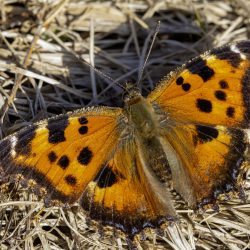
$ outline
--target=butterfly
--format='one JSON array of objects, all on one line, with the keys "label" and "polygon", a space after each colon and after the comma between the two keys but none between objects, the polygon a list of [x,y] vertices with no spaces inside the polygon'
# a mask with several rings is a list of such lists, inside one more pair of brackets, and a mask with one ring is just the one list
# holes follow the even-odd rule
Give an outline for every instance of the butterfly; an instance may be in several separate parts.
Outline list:
[{"label": "butterfly", "polygon": [[32,124],[17,132],[8,136],[0,142],[1,179],[15,177],[34,188],[35,193],[43,193],[46,202],[55,201],[61,204],[71,204],[78,201],[87,214],[92,219],[113,227],[132,237],[146,228],[159,228],[163,222],[173,221],[176,217],[176,211],[172,198],[172,191],[176,191],[190,207],[195,208],[214,203],[220,195],[233,191],[240,191],[243,178],[241,172],[242,166],[246,159],[244,153],[247,149],[247,139],[245,129],[249,128],[250,106],[250,41],[242,41],[214,49],[190,61],[161,80],[157,87],[145,99],[136,87],[130,87],[125,91],[123,108],[104,107],[100,106],[81,109]]}]

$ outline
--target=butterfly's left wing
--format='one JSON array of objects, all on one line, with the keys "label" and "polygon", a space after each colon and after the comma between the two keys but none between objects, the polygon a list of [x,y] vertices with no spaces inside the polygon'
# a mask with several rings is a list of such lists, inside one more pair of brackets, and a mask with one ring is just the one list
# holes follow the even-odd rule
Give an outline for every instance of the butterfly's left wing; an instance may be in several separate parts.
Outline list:
[{"label": "butterfly's left wing", "polygon": [[[234,44],[214,49],[207,53],[190,61],[180,69],[162,81],[160,85],[147,97],[159,114],[168,118],[161,121],[162,129],[162,145],[166,142],[170,143],[175,150],[176,156],[180,158],[181,164],[171,168],[173,176],[174,186],[190,204],[194,205],[198,202],[207,203],[216,198],[219,193],[223,193],[233,189],[239,188],[239,183],[237,179],[247,145],[245,133],[242,129],[249,128],[250,100],[250,41],[243,41]],[[190,190],[188,196],[185,190]]]}]

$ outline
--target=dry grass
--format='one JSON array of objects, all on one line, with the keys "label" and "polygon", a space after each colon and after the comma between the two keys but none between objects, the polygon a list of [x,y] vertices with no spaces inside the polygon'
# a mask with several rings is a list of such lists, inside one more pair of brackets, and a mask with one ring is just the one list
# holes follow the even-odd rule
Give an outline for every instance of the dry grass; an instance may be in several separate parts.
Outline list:
[{"label": "dry grass", "polygon": [[[28,1],[2,0],[0,4],[1,15],[0,44],[0,82],[1,132],[4,136],[32,122],[57,114],[85,106],[101,104],[112,106],[122,105],[122,90],[107,79],[102,79],[94,74],[93,70],[82,63],[79,59],[83,58],[120,83],[137,80],[140,67],[144,60],[146,49],[150,41],[149,36],[156,25],[156,21],[161,20],[161,26],[142,80],[142,92],[145,96],[165,74],[205,50],[235,40],[247,39],[249,35],[249,18],[250,4],[248,0],[232,1],[182,1],[176,0],[118,1],[44,1],[32,0]],[[0,249],[114,249],[127,249],[126,242],[121,236],[115,236],[111,233],[101,237],[95,226],[88,228],[84,215],[76,206],[71,209],[53,208],[44,208],[42,202],[36,202],[32,192],[21,192],[23,188],[19,187],[19,191],[1,195],[0,214]],[[179,224],[169,227],[161,232],[157,231],[147,234],[146,241],[138,241],[137,245],[139,249],[216,249],[250,249],[250,202],[243,204],[238,198],[221,205],[219,213],[209,210],[201,214],[195,214],[182,203],[178,203],[178,211],[181,217]]]}]

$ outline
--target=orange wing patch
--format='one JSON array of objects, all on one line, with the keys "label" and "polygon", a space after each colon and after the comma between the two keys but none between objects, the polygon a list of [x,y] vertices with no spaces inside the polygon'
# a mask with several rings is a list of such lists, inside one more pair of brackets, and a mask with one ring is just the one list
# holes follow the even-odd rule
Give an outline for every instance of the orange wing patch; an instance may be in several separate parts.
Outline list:
[{"label": "orange wing patch", "polygon": [[200,123],[212,125],[221,125],[233,127],[249,128],[250,105],[249,101],[250,85],[249,86],[250,78],[250,51],[249,42],[240,42],[230,46],[229,45],[215,49],[187,63],[182,69],[175,73],[168,79],[162,81],[158,88],[149,95],[149,100],[154,103],[160,106],[164,111],[168,112],[172,119],[192,123]]},{"label": "orange wing patch", "polygon": [[108,112],[108,109],[98,109],[87,112],[81,110],[70,115],[65,115],[59,116],[26,128],[7,138],[1,143],[1,165],[5,175],[12,174],[21,174],[26,179],[33,179],[41,186],[46,188],[48,196],[52,199],[58,200],[64,203],[68,202],[72,203],[78,199],[89,182],[94,179],[102,164],[106,157],[112,153],[112,149],[118,142],[119,125],[118,127],[120,111],[119,109]]}]

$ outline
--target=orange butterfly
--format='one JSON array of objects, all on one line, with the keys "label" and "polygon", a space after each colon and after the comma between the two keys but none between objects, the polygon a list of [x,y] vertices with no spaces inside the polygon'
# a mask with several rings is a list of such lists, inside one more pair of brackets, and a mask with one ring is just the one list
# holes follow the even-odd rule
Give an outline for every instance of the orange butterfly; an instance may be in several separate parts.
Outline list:
[{"label": "orange butterfly", "polygon": [[159,227],[163,222],[173,220],[176,214],[171,197],[172,187],[193,208],[214,202],[219,195],[231,191],[240,191],[242,179],[240,172],[244,160],[244,153],[247,147],[246,134],[242,129],[249,128],[250,104],[250,41],[243,41],[215,49],[190,61],[175,72],[169,74],[146,99],[135,88],[130,88],[125,95],[124,108],[96,107],[82,109],[33,124],[7,137],[0,142],[0,161],[3,177],[20,175],[28,184],[30,180],[38,184],[35,188],[36,192],[46,191],[46,201],[56,200],[63,204],[79,202],[91,218],[100,221],[105,225],[111,225],[132,236],[147,227]]}]

